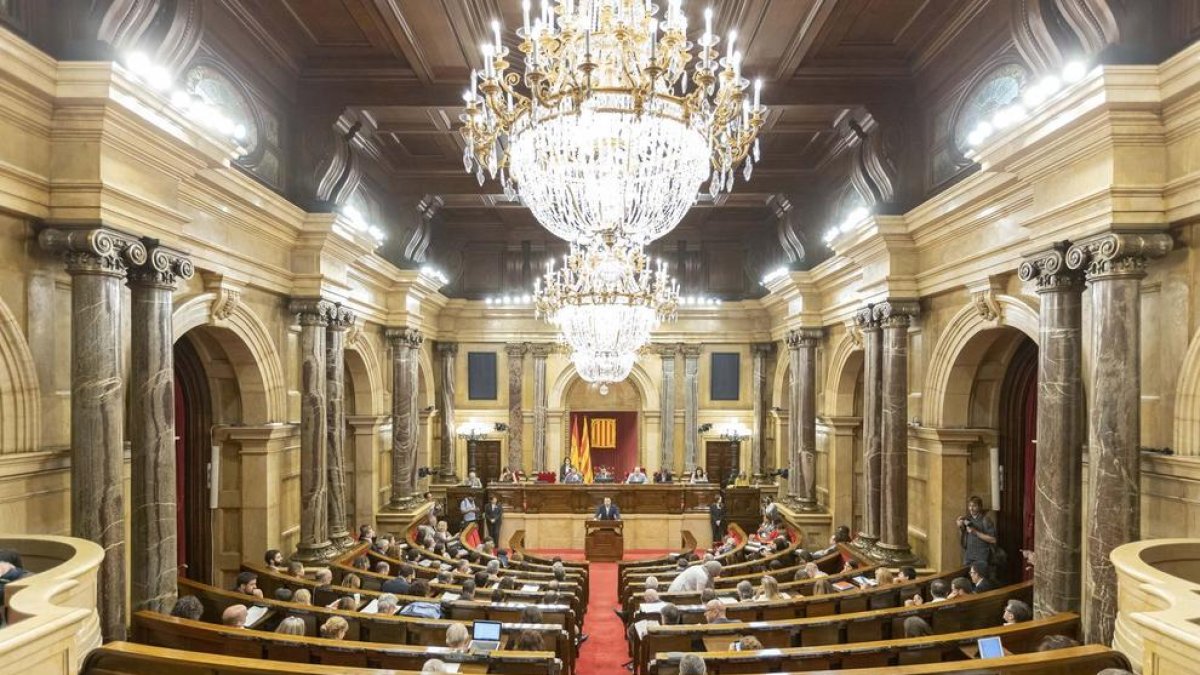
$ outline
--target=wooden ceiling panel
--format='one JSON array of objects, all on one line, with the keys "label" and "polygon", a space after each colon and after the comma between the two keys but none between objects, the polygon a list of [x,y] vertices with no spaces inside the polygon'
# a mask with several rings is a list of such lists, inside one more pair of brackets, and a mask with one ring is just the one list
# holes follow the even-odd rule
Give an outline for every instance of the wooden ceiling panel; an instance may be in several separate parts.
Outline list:
[{"label": "wooden ceiling panel", "polygon": [[362,47],[372,45],[367,35],[345,3],[340,0],[267,0],[266,5],[274,2],[283,6],[304,29],[313,44],[325,48],[352,47]]}]

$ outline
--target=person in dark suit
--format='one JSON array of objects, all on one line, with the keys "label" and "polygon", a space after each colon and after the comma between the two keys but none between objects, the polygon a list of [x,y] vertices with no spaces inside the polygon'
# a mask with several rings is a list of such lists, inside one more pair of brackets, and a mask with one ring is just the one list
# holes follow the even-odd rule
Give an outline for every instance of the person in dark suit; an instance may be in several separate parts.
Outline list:
[{"label": "person in dark suit", "polygon": [[500,542],[500,536],[503,513],[503,509],[496,496],[492,495],[485,506],[483,512],[488,537],[490,537],[497,546]]},{"label": "person in dark suit", "polygon": [[674,481],[674,477],[669,467],[664,467],[659,471],[655,472],[654,477],[654,483],[671,483]]},{"label": "person in dark suit", "polygon": [[974,593],[980,593],[996,589],[995,584],[990,580],[988,567],[985,563],[979,562],[972,562],[969,568],[969,575],[974,588]]},{"label": "person in dark suit", "polygon": [[709,508],[710,521],[712,529],[712,538],[714,542],[721,542],[727,529],[726,510],[722,497],[719,493]]},{"label": "person in dark suit", "polygon": [[619,507],[612,503],[611,497],[605,497],[603,503],[597,507],[595,514],[595,519],[600,520],[621,520]]},{"label": "person in dark suit", "polygon": [[406,563],[399,566],[397,576],[384,582],[381,586],[380,590],[384,593],[390,593],[396,595],[408,595],[415,578],[415,570],[412,565]]}]

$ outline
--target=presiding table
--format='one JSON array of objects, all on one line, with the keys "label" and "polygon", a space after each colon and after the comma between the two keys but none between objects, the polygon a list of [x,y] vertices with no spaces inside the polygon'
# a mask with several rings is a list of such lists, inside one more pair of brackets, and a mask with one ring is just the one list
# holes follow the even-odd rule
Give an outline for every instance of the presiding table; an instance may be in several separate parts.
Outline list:
[{"label": "presiding table", "polygon": [[[664,521],[677,523],[672,532],[681,528],[690,529],[701,543],[709,539],[708,508],[718,494],[724,494],[728,522],[738,524],[748,531],[757,529],[761,516],[760,487],[721,487],[714,483],[698,484],[610,484],[504,483],[492,482],[485,490],[451,485],[446,491],[446,518],[452,530],[461,528],[459,505],[465,496],[472,496],[480,510],[493,495],[503,507],[505,532],[511,528],[530,529],[525,523],[541,521],[549,527],[550,522],[577,521],[578,542],[582,548],[583,522],[592,516],[605,497],[612,498],[626,521],[641,521],[661,527]],[[643,544],[648,547],[675,548],[675,537],[666,537],[661,544],[650,542],[648,533]]]}]

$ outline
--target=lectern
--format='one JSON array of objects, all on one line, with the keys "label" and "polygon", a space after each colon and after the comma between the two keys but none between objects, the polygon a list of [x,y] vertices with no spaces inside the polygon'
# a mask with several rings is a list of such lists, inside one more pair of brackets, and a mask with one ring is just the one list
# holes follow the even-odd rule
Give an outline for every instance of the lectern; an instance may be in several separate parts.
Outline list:
[{"label": "lectern", "polygon": [[619,520],[602,520],[590,519],[585,522],[585,556],[590,561],[603,562],[620,561],[623,556],[623,522]]}]

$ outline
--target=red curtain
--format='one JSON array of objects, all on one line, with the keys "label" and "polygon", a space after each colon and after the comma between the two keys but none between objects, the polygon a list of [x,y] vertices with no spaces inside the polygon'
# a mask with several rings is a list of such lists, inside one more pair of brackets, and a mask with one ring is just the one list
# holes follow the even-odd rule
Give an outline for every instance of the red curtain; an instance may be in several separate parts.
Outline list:
[{"label": "red curtain", "polygon": [[571,425],[578,423],[582,435],[585,418],[589,421],[594,418],[616,419],[616,447],[607,449],[591,447],[591,464],[594,471],[603,465],[612,468],[615,481],[621,481],[638,463],[638,423],[637,412],[580,411],[571,413]]}]

